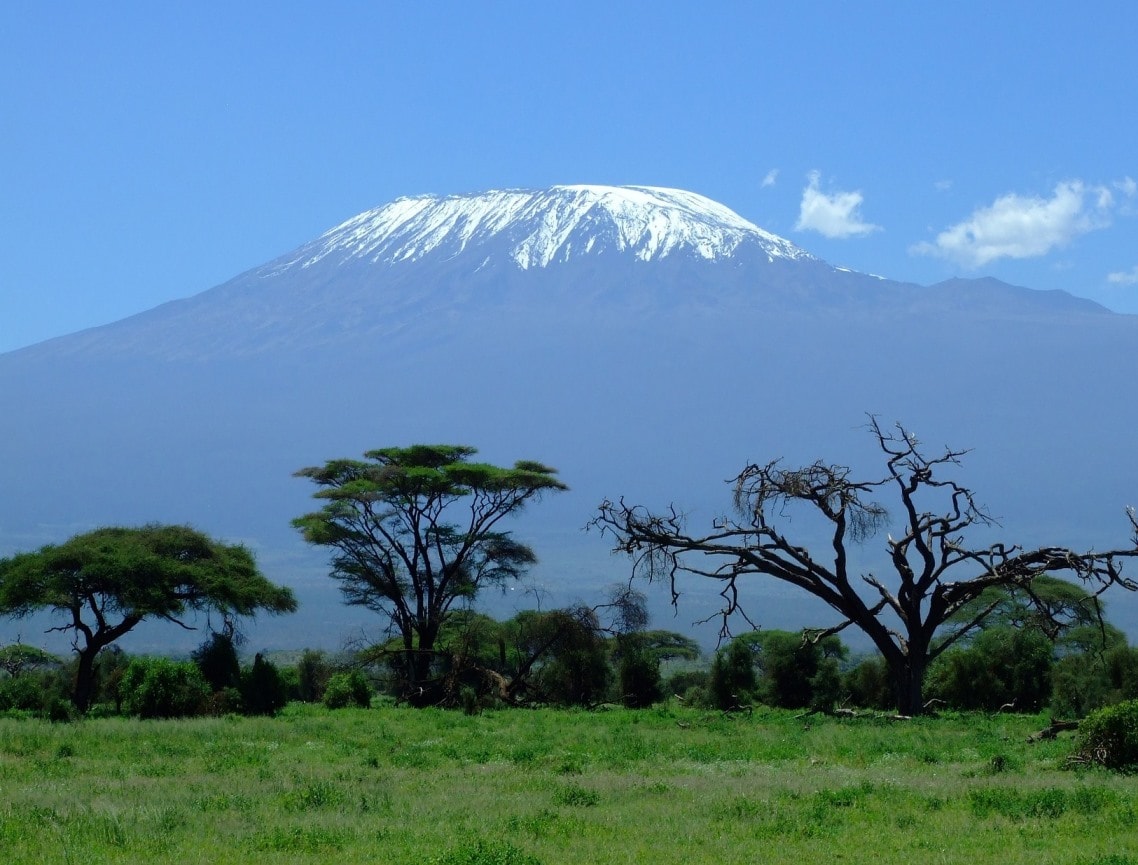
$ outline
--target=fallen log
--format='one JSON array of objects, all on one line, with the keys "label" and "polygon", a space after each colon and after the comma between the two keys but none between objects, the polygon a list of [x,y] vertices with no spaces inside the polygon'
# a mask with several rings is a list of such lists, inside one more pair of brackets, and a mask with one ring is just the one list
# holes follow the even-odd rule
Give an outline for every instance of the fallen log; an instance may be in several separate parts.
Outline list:
[{"label": "fallen log", "polygon": [[1065,721],[1052,718],[1050,726],[1027,737],[1029,743],[1056,738],[1059,732],[1069,731],[1077,729],[1079,725],[1079,721]]}]

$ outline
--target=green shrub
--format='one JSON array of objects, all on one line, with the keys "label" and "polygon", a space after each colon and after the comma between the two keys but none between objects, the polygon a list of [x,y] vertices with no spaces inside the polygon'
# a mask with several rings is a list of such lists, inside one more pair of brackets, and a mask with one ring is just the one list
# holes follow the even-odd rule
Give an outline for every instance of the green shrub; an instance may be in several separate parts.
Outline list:
[{"label": "green shrub", "polygon": [[244,709],[240,689],[232,687],[228,687],[219,691],[215,691],[209,696],[203,705],[203,714],[211,716],[223,716],[233,714],[241,714]]},{"label": "green shrub", "polygon": [[1122,643],[1113,646],[1106,651],[1087,651],[1062,657],[1054,666],[1051,710],[1058,715],[1070,717],[1081,717],[1094,710],[1126,700],[1138,698],[1138,650]]},{"label": "green shrub", "polygon": [[123,676],[131,660],[128,654],[115,644],[100,652],[95,663],[96,696],[97,702],[113,706],[115,715],[122,712],[122,695],[121,688]]},{"label": "green shrub", "polygon": [[350,707],[356,707],[367,708],[371,701],[371,688],[364,674],[358,670],[335,674],[330,677],[324,689],[323,700],[325,706],[330,709],[336,709]]},{"label": "green shrub", "polygon": [[237,688],[240,682],[240,665],[234,639],[231,634],[214,632],[191,655],[213,692],[220,692],[227,688]]},{"label": "green shrub", "polygon": [[1128,771],[1138,770],[1138,700],[1130,700],[1093,712],[1080,723],[1077,742],[1076,759],[1081,762],[1092,762],[1113,770]]},{"label": "green shrub", "polygon": [[194,662],[180,662],[162,657],[133,658],[123,674],[120,686],[123,710],[128,714],[146,718],[165,718],[190,716],[201,714],[211,690]]},{"label": "green shrub", "polygon": [[622,701],[628,708],[643,708],[659,701],[663,695],[661,685],[660,664],[659,659],[648,651],[642,638],[635,634],[620,636],[618,643],[620,652],[619,673],[619,683]]},{"label": "green shrub", "polygon": [[258,715],[273,715],[288,703],[287,684],[277,667],[258,653],[251,667],[242,672],[240,688],[242,703],[247,714]]},{"label": "green shrub", "polygon": [[1053,648],[1051,641],[1039,630],[1008,627],[993,627],[981,631],[969,645],[951,649],[940,657],[930,669],[926,687],[929,696],[943,700],[953,709],[995,711],[1009,705],[1022,712],[1037,712],[1050,701],[1052,688]]},{"label": "green shrub", "polygon": [[21,711],[41,711],[44,707],[44,696],[41,684],[33,675],[0,678],[0,711],[16,710]]},{"label": "green shrub", "polygon": [[896,691],[886,662],[878,653],[865,658],[844,674],[842,682],[842,689],[853,706],[870,709],[891,709],[896,707]]},{"label": "green shrub", "polygon": [[76,720],[78,716],[78,712],[72,702],[68,699],[59,696],[55,696],[49,699],[46,710],[46,715],[49,721],[53,723],[67,723]]},{"label": "green shrub", "polygon": [[736,638],[723,650],[716,652],[712,662],[708,687],[714,706],[721,709],[729,709],[750,702],[757,685],[752,648],[745,642]]},{"label": "green shrub", "polygon": [[323,698],[325,689],[332,674],[332,668],[324,652],[318,650],[306,649],[296,665],[297,683],[297,698],[304,702],[320,702]]},{"label": "green shrub", "polygon": [[708,690],[708,685],[710,678],[710,672],[706,669],[694,669],[676,672],[669,676],[664,683],[662,689],[665,695],[678,697],[682,702],[690,706],[708,707],[711,705]]}]

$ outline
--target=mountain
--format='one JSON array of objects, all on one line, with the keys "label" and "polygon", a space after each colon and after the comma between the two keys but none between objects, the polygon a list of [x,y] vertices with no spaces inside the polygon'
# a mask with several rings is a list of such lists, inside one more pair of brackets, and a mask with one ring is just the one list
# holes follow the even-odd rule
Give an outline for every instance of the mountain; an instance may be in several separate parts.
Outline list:
[{"label": "mountain", "polygon": [[[836,268],[699,194],[652,187],[560,186],[545,190],[404,198],[354,217],[300,248],[214,288],[107,325],[0,355],[0,555],[59,540],[98,524],[185,521],[226,539],[249,542],[271,578],[295,586],[303,604],[297,618],[258,624],[253,638],[266,646],[333,645],[357,627],[375,627],[375,618],[340,606],[321,553],[305,548],[288,521],[311,507],[311,490],[291,474],[301,467],[387,445],[436,440],[476,445],[488,461],[534,458],[556,466],[573,491],[535,506],[513,526],[543,559],[534,576],[545,605],[592,598],[628,572],[626,562],[609,557],[603,539],[581,531],[604,496],[679,506],[703,522],[730,506],[728,480],[749,460],[837,461],[877,475],[879,462],[862,427],[867,413],[903,422],[932,447],[971,447],[959,474],[1002,521],[1007,540],[1099,548],[1126,541],[1123,507],[1133,501],[1138,462],[1131,440],[1138,418],[1130,371],[1138,337],[1138,317],[1117,314],[1063,292],[1039,292],[984,279],[917,286]],[[829,614],[786,588],[756,590],[757,620],[775,628],[829,622]],[[661,603],[656,624],[680,629],[713,610],[714,594],[695,584],[675,620]],[[1138,604],[1118,596],[1111,618],[1138,635]],[[487,600],[505,612],[537,601],[510,595]],[[25,624],[0,622],[0,640],[29,631]],[[880,564],[880,543],[863,549],[865,570]],[[197,639],[163,631],[148,640]]]}]

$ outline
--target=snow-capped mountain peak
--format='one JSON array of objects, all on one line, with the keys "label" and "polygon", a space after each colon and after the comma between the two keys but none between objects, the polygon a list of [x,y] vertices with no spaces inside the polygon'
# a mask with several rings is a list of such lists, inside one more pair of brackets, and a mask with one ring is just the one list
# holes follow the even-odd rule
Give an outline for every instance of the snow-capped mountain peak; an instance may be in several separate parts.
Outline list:
[{"label": "snow-capped mountain peak", "polygon": [[787,240],[762,230],[726,207],[703,196],[682,190],[642,186],[565,185],[543,190],[506,190],[467,195],[406,197],[361,214],[332,229],[291,256],[285,266],[310,266],[330,256],[334,260],[360,259],[378,263],[411,262],[430,256],[450,257],[461,252],[475,252],[485,260],[506,258],[520,269],[543,267],[587,253],[617,250],[647,261],[683,252],[708,260],[730,258],[744,245],[757,246],[771,259],[809,259],[813,257]]}]

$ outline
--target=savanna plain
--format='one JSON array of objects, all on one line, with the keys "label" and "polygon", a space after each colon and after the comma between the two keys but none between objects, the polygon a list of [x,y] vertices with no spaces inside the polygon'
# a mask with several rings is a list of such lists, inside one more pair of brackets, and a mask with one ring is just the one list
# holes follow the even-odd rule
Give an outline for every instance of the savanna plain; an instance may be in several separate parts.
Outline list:
[{"label": "savanna plain", "polygon": [[0,861],[7,863],[442,863],[446,865],[529,865],[563,863],[957,863],[1138,865],[1138,780],[1069,762],[1074,742],[1065,736],[1029,744],[1027,736],[1049,724],[1045,716],[964,713],[898,721],[882,717],[837,718],[758,708],[752,715],[700,711],[671,703],[644,710],[494,710],[478,714],[388,706],[338,710],[293,703],[275,717],[229,717],[158,721],[103,717],[56,724],[33,718],[0,718]]}]

